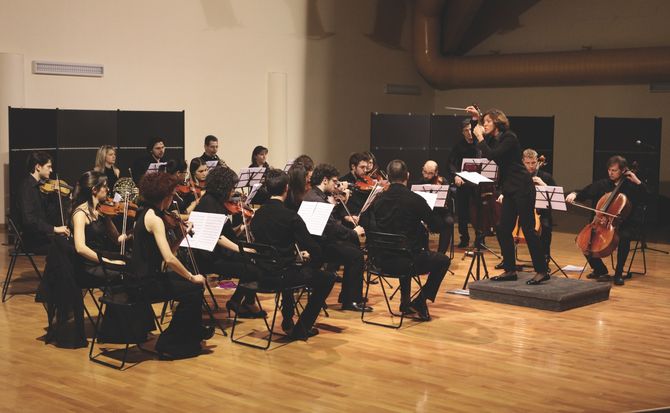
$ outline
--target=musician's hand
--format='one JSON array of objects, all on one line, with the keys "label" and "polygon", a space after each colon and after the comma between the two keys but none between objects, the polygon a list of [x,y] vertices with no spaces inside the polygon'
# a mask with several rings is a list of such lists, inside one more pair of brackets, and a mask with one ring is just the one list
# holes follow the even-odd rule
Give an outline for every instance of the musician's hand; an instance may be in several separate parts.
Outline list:
[{"label": "musician's hand", "polygon": [[256,250],[252,248],[244,247],[246,248],[243,248],[246,253],[248,253],[252,254],[256,253]]},{"label": "musician's hand", "polygon": [[110,259],[104,258],[103,256],[102,260],[106,263],[119,266],[125,266],[126,264],[126,262],[122,260]]},{"label": "musician's hand", "polygon": [[500,194],[498,198],[497,197],[496,202],[501,204],[503,203],[504,195],[502,194]]},{"label": "musician's hand", "polygon": [[310,255],[308,251],[300,251],[300,255],[303,261],[306,261],[310,259]]},{"label": "musician's hand", "polygon": [[577,195],[576,192],[573,192],[571,193],[565,197],[565,202],[570,204],[574,203]]},{"label": "musician's hand", "polygon": [[206,279],[203,275],[199,274],[195,274],[197,275],[191,275],[190,279],[188,280],[195,284],[198,284],[204,287],[206,283]]},{"label": "musician's hand", "polygon": [[194,228],[194,226],[193,222],[187,221],[184,223],[186,224],[186,228],[185,229],[186,233],[190,233]]},{"label": "musician's hand", "polygon": [[463,185],[464,183],[463,179],[461,177],[457,176],[456,176],[454,181],[456,186],[459,187]]},{"label": "musician's hand", "polygon": [[69,237],[71,234],[69,228],[66,226],[57,226],[59,227],[54,227],[54,233],[57,234],[61,235],[65,235]]},{"label": "musician's hand", "polygon": [[473,131],[473,132],[475,136],[479,142],[483,141],[484,137],[484,133],[485,131],[483,126],[479,124],[477,125],[476,125]]},{"label": "musician's hand", "polygon": [[129,239],[129,236],[126,234],[123,234],[119,235],[118,239],[117,239],[119,244]]},{"label": "musician's hand", "polygon": [[356,226],[355,228],[354,226],[354,231],[356,232],[358,236],[362,236],[366,233],[365,232],[364,228],[360,226]]},{"label": "musician's hand", "polygon": [[624,174],[628,180],[629,179],[632,182],[637,185],[639,185],[642,183],[640,179],[635,175],[635,173],[629,170],[624,173]]},{"label": "musician's hand", "polygon": [[479,118],[479,111],[473,106],[469,106],[465,108],[467,112],[471,115],[473,119],[478,120]]},{"label": "musician's hand", "polygon": [[536,176],[535,175],[532,179],[535,185],[543,186],[547,186],[547,184],[540,178]]}]

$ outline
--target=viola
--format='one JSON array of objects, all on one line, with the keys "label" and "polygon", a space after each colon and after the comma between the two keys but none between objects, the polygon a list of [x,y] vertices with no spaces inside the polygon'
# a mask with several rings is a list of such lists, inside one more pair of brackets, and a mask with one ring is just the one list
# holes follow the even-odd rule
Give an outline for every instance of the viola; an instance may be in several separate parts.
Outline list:
[{"label": "viola", "polygon": [[63,180],[50,179],[41,183],[39,187],[41,192],[47,194],[52,194],[58,192],[59,196],[69,197],[72,193],[73,187],[69,185]]},{"label": "viola", "polygon": [[175,211],[162,210],[161,219],[163,220],[166,230],[166,235],[171,251],[175,254],[186,234],[193,236],[194,232],[192,228],[187,233],[188,226]]}]

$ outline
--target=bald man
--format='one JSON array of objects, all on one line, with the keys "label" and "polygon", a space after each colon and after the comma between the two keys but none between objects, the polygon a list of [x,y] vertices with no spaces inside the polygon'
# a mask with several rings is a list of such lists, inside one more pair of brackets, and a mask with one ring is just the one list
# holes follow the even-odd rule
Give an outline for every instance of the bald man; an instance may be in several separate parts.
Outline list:
[{"label": "bald man", "polygon": [[[454,219],[452,213],[448,207],[449,203],[447,206],[440,208],[436,207],[435,210],[438,215],[446,222],[446,226],[442,228],[439,234],[439,239],[437,252],[444,254],[449,248],[452,239]],[[428,159],[422,167],[422,179],[416,184],[423,184],[444,185],[446,180],[441,176],[440,176],[437,162]]]}]

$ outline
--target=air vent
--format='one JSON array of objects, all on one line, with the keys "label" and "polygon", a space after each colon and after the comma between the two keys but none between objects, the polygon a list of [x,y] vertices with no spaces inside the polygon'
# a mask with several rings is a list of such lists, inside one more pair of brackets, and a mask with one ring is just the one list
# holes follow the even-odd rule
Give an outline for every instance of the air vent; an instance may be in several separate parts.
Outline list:
[{"label": "air vent", "polygon": [[56,75],[71,76],[99,77],[103,77],[104,72],[104,68],[102,65],[94,64],[81,64],[57,62],[33,61],[32,66],[34,74]]}]

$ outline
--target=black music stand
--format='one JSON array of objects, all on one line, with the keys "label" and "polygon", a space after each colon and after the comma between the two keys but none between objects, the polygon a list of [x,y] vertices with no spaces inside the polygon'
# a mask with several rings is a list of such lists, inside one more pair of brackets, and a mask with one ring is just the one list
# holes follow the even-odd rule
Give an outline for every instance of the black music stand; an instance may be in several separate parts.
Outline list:
[{"label": "black music stand", "polygon": [[[554,209],[563,211],[567,211],[567,207],[565,201],[564,188],[559,186],[536,186],[536,198],[535,209],[547,209],[550,215]],[[568,276],[562,268],[556,261],[550,253],[547,255],[548,261],[551,261],[558,269],[550,273],[551,276],[560,271],[566,278],[570,278]]]},{"label": "black music stand", "polygon": [[[445,209],[447,214],[449,208],[448,203],[449,197],[450,185],[426,184],[415,184],[411,186],[412,192],[423,192],[437,194],[437,198],[435,202],[434,208],[440,208]],[[453,260],[454,250],[454,244],[453,240],[454,234],[454,227],[452,223],[451,233],[451,241],[448,247],[450,253],[449,258]],[[448,270],[449,273],[454,274],[454,271]]]}]

